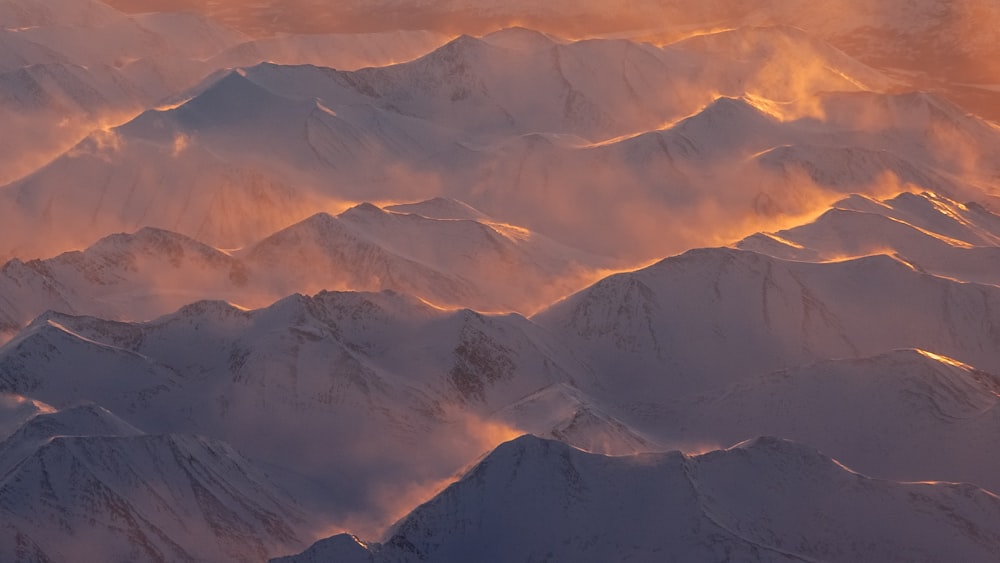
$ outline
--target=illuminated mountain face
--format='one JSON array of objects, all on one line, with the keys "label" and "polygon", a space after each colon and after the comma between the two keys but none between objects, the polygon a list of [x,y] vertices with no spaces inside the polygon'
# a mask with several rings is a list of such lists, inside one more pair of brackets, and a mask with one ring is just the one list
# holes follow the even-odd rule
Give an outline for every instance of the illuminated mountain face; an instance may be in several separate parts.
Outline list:
[{"label": "illuminated mountain face", "polygon": [[56,560],[258,560],[301,552],[293,561],[528,560],[764,560],[992,560],[1000,544],[998,399],[1000,391],[1000,127],[997,7],[984,1],[792,2],[686,1],[497,3],[394,0],[182,3],[11,0],[0,6],[0,429],[0,560]]}]

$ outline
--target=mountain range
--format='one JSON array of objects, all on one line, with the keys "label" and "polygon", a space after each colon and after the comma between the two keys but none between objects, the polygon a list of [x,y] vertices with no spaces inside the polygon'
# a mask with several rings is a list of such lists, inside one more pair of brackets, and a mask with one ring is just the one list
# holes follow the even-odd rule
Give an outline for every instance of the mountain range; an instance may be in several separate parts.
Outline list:
[{"label": "mountain range", "polygon": [[0,377],[0,560],[23,561],[901,561],[992,561],[1000,548],[1000,434],[1000,130],[997,125],[996,9],[985,0],[800,3],[666,0],[623,2],[474,3],[436,0],[193,2],[186,0],[0,0]]},{"label": "mountain range", "polygon": [[773,438],[761,438],[693,457],[676,452],[613,458],[585,453],[563,444],[528,436],[503,444],[457,482],[399,522],[383,543],[367,544],[344,534],[318,543],[298,556],[272,559],[281,563],[331,561],[449,561],[475,557],[484,561],[529,561],[541,558],[562,561],[603,561],[624,557],[637,561],[685,560],[696,561],[884,561],[941,560],[957,557],[965,561],[991,561],[1000,538],[994,530],[973,523],[994,519],[1000,508],[996,496],[971,486],[940,483],[917,484],[875,480],[856,473],[813,449]]},{"label": "mountain range", "polygon": [[[464,201],[502,222],[517,224],[588,252],[641,261],[786,225],[855,191],[879,198],[913,186],[962,200],[993,194],[999,139],[995,127],[930,94],[895,93],[892,79],[796,31],[782,28],[750,28],[662,47],[620,40],[565,41],[516,28],[478,38],[463,36],[410,63],[346,72],[308,66],[259,65],[211,76],[171,109],[147,111],[123,126],[94,135],[37,172],[0,189],[4,212],[22,234],[5,241],[4,252],[13,257],[39,256],[85,246],[109,231],[133,231],[144,225],[172,230],[222,248],[240,247],[323,209],[342,208],[345,201],[412,201],[442,196]],[[773,78],[800,64],[804,52],[823,62],[796,81],[784,83]],[[623,67],[619,80],[600,80],[600,68]],[[597,221],[613,224],[612,236],[589,227]],[[732,225],[727,229],[698,229],[706,221]]]}]

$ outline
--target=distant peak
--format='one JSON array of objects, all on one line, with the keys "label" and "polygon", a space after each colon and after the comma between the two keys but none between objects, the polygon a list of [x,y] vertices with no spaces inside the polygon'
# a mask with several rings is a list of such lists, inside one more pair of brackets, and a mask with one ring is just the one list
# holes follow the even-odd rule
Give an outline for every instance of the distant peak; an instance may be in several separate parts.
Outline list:
[{"label": "distant peak", "polygon": [[482,37],[482,41],[494,46],[514,51],[533,52],[549,48],[558,43],[552,37],[538,31],[518,26],[513,26],[493,32]]},{"label": "distant peak", "polygon": [[314,214],[301,221],[299,224],[318,223],[324,223],[332,221],[336,221],[336,217],[326,212],[318,212]]},{"label": "distant peak", "polygon": [[388,206],[384,209],[391,212],[418,215],[432,219],[482,220],[489,219],[487,215],[467,204],[458,200],[441,197],[436,197],[431,199],[414,203]]},{"label": "distant peak", "polygon": [[702,123],[714,128],[718,125],[724,124],[727,129],[738,123],[746,123],[760,124],[773,121],[773,117],[744,98],[722,96],[714,100],[698,113],[683,120],[680,125],[685,125],[689,126]]},{"label": "distant peak", "polygon": [[829,465],[830,467],[839,466],[834,460],[817,449],[798,442],[772,436],[761,436],[738,443],[727,449],[707,453],[702,456],[731,455],[735,452],[741,451],[761,456],[767,459],[769,463],[780,464],[785,460],[792,458],[802,461],[814,466]]},{"label": "distant peak", "polygon": [[378,221],[390,215],[381,208],[368,202],[364,202],[348,209],[341,213],[338,218],[349,222],[374,221]]},{"label": "distant peak", "polygon": [[183,307],[173,314],[165,316],[164,319],[190,318],[201,317],[213,317],[217,318],[221,317],[240,316],[248,314],[246,310],[224,300],[200,300]]},{"label": "distant peak", "polygon": [[363,202],[350,208],[344,212],[344,214],[354,212],[361,213],[382,214],[383,210],[377,206],[371,203],[367,202]]}]

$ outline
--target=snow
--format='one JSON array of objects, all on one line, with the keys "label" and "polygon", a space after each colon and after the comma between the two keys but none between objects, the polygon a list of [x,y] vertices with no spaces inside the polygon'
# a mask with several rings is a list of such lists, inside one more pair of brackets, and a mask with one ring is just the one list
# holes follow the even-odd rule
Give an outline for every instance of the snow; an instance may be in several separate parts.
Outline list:
[{"label": "snow", "polygon": [[[613,3],[411,3],[383,0],[363,8],[394,14],[355,32],[251,37],[195,12],[127,14],[95,1],[0,1],[0,257],[0,560],[262,560],[299,551],[328,535],[292,561],[545,560],[987,561],[997,552],[1000,365],[1000,216],[996,215],[1000,137],[985,89],[971,97],[968,83],[994,84],[997,10],[980,0],[896,0],[851,8],[773,0],[746,6],[726,0]],[[359,4],[348,2],[308,12],[314,27]],[[390,30],[404,13],[448,30]],[[459,8],[461,16],[423,19],[418,16]]]},{"label": "snow", "polygon": [[[363,201],[406,202],[441,197],[463,201],[500,222],[514,224],[595,254],[616,256],[633,263],[749,233],[743,223],[797,216],[856,191],[881,197],[890,181],[969,200],[986,184],[1000,147],[995,129],[930,95],[885,94],[874,71],[796,30],[758,27],[666,47],[622,40],[559,41],[513,28],[481,39],[463,36],[412,62],[348,72],[306,65],[263,64],[215,75],[176,98],[180,105],[164,111],[147,111],[122,127],[94,136],[51,164],[4,190],[4,206],[23,232],[45,234],[6,241],[6,252],[25,258],[83,246],[111,230],[134,230],[144,224],[170,229],[222,248],[241,247],[330,206]],[[798,66],[807,52],[824,62],[799,82],[782,85],[771,76]],[[731,225],[726,232],[705,234],[704,223]],[[99,220],[82,223],[76,212],[82,205]],[[149,205],[167,193],[184,193],[166,205]],[[611,221],[611,235],[587,227]],[[602,76],[605,68],[621,69],[612,80]],[[720,63],[719,74],[702,72]],[[859,93],[860,83],[877,90]]]},{"label": "snow", "polygon": [[[812,448],[773,438],[759,438],[728,449],[690,457],[675,453],[613,458],[584,453],[559,443],[526,436],[500,446],[459,481],[400,521],[382,543],[368,546],[372,561],[463,560],[470,557],[483,561],[528,561],[541,556],[560,561],[604,561],[621,558],[640,561],[682,560],[721,561],[737,558],[746,561],[903,561],[959,558],[969,561],[991,561],[1000,539],[992,529],[974,524],[996,518],[1000,508],[997,497],[969,485],[913,484],[875,480],[853,472]],[[314,561],[318,551],[335,560],[340,553],[365,561],[357,543],[341,535],[299,558],[287,558],[280,561]]]},{"label": "snow", "polygon": [[998,239],[1000,232],[1000,218],[980,206],[967,206],[943,196],[926,192],[920,194],[904,193],[884,201],[875,201],[859,196],[853,196],[837,204],[811,223],[771,234],[762,233],[751,236],[736,244],[739,248],[757,251],[786,259],[817,261],[843,259],[881,253],[892,254],[923,271],[968,282],[997,285],[1000,281]]}]

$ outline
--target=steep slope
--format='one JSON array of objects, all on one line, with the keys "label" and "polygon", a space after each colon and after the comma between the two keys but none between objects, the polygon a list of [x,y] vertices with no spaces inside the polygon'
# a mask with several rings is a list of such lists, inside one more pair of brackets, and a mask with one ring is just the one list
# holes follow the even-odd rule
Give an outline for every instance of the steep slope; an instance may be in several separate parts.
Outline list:
[{"label": "steep slope", "polygon": [[5,440],[22,426],[26,421],[39,414],[54,412],[54,408],[41,402],[20,395],[4,393],[0,395],[0,440]]},{"label": "steep slope", "polygon": [[510,405],[495,414],[495,419],[506,422],[520,431],[546,438],[556,439],[587,451],[615,455],[624,455],[661,449],[658,442],[648,434],[643,434],[611,414],[609,409],[601,405],[598,398],[586,395],[571,385],[560,383],[545,388]]},{"label": "steep slope", "polygon": [[216,68],[228,68],[252,66],[264,62],[293,65],[304,64],[347,70],[401,63],[424,55],[451,39],[451,35],[422,30],[395,30],[381,33],[357,33],[286,35],[248,40],[226,49],[207,62],[210,66]]},{"label": "steep slope", "polygon": [[916,194],[904,193],[892,199],[879,202],[860,196],[853,196],[836,204],[812,223],[774,233],[758,233],[737,243],[738,248],[755,251],[786,259],[817,261],[852,258],[881,253],[889,253],[924,271],[965,281],[998,285],[1000,280],[1000,218],[977,204],[965,205],[935,194],[928,193]]},{"label": "steep slope", "polygon": [[22,462],[48,443],[52,438],[60,436],[114,436],[125,437],[142,435],[141,431],[130,425],[105,409],[93,404],[88,404],[51,412],[41,412],[27,420],[13,433],[0,444],[0,475],[6,476]]},{"label": "steep slope", "polygon": [[969,561],[991,561],[1000,541],[994,529],[1000,513],[997,497],[972,486],[949,484],[910,484],[870,479],[805,446],[768,437],[694,457],[673,453],[611,458],[584,453],[563,444],[526,436],[502,445],[456,483],[400,521],[382,544],[365,545],[344,535],[327,541],[298,557],[277,559],[282,562],[331,560],[380,561],[463,560],[471,556],[483,561],[529,561],[542,556],[554,561],[604,561],[626,557],[638,561],[686,560],[695,561],[903,561],[959,558]]},{"label": "steep slope", "polygon": [[99,2],[46,2],[35,0],[20,0],[0,6],[6,15],[0,19],[7,28],[0,31],[0,40],[6,54],[0,58],[0,114],[8,134],[1,143],[0,182],[5,184],[40,167],[72,147],[93,130],[124,122],[166,97],[191,86],[215,69],[198,60],[243,40],[241,34],[194,14],[127,16]]},{"label": "steep slope", "polygon": [[93,27],[105,25],[125,18],[124,14],[97,0],[84,0],[80,1],[60,0],[49,2],[39,2],[35,0],[5,0],[0,6],[0,19],[8,29],[58,25],[62,26]]},{"label": "steep slope", "polygon": [[[844,102],[835,93],[817,100],[817,92],[830,88],[855,92],[879,81],[876,73],[795,31],[764,28],[741,30],[739,38],[665,48],[621,40],[564,41],[522,29],[509,29],[481,38],[461,37],[423,57],[403,64],[347,72],[315,67],[264,64],[215,76],[177,100],[172,109],[147,112],[122,127],[97,135],[51,165],[4,189],[1,210],[20,226],[15,232],[46,234],[7,242],[6,252],[25,258],[39,256],[39,239],[55,241],[46,253],[79,246],[111,230],[133,230],[142,224],[173,229],[221,247],[241,246],[276,229],[271,206],[287,224],[348,201],[411,200],[445,196],[465,201],[501,221],[525,226],[563,242],[582,241],[590,252],[626,255],[633,262],[719,241],[698,227],[707,222],[732,226],[722,239],[745,235],[745,223],[778,222],[857,190],[882,196],[886,177],[942,193],[978,193],[990,185],[986,171],[1000,142],[995,131],[928,97],[907,105],[881,93]],[[806,51],[821,57],[823,72],[783,85],[768,77],[795,66]],[[168,189],[184,192],[186,207],[121,204],[133,190],[143,202]],[[878,128],[849,116],[878,114],[882,105],[896,107]],[[910,140],[922,111],[922,123],[938,131],[921,144]],[[587,225],[611,220],[613,236],[599,236]],[[220,193],[216,186],[249,184],[254,188]],[[705,72],[718,64],[734,68],[720,74]],[[73,229],[55,229],[56,219],[73,225]],[[653,233],[674,224],[669,237]],[[958,152],[982,155],[961,161]],[[835,171],[847,160],[849,172]],[[838,117],[828,123],[824,111]]]},{"label": "steep slope", "polygon": [[[248,455],[277,467],[294,483],[302,483],[293,473],[307,476],[319,483],[303,494],[337,522],[349,517],[377,528],[398,514],[399,504],[449,476],[512,432],[503,421],[489,419],[493,412],[555,382],[574,383],[589,376],[587,370],[551,336],[518,315],[486,316],[466,310],[446,312],[398,294],[322,293],[312,298],[293,296],[262,310],[247,312],[222,303],[200,302],[151,323],[131,324],[52,314],[39,320],[0,350],[0,389],[20,391],[61,406],[85,398],[107,406],[138,427],[155,432],[199,433],[230,442]],[[313,435],[323,434],[325,447],[317,450]],[[398,494],[387,495],[386,486],[399,487]]]},{"label": "steep slope", "polygon": [[819,448],[868,475],[896,480],[935,480],[972,483],[991,491],[1000,490],[1000,482],[989,468],[1000,447],[1000,439],[995,430],[1000,411],[997,406],[1000,378],[956,361],[918,350],[899,350],[872,357],[847,360],[831,360],[747,378],[722,390],[664,401],[659,412],[634,417],[633,422],[668,444],[726,444],[758,435],[778,435]]},{"label": "steep slope", "polygon": [[162,230],[145,228],[133,234],[116,234],[102,239],[84,251],[63,254],[51,259],[22,262],[16,259],[4,265],[0,272],[0,315],[6,332],[16,330],[47,310],[117,319],[147,320],[166,313],[192,301],[230,295],[247,284],[246,266],[226,254],[184,236]]},{"label": "steep slope", "polygon": [[263,558],[302,543],[295,529],[303,524],[300,510],[260,471],[227,445],[203,438],[184,436],[82,436],[52,435],[8,472],[0,483],[0,511],[3,515],[0,544],[5,559],[106,561],[111,559],[236,561]]},{"label": "steep slope", "polygon": [[425,201],[407,204],[397,204],[384,207],[385,211],[408,214],[413,214],[432,219],[472,220],[477,221],[490,220],[488,216],[469,205],[457,200],[437,197]]},{"label": "steep slope", "polygon": [[744,377],[827,358],[857,358],[899,348],[919,348],[959,360],[998,374],[995,335],[1000,324],[997,286],[960,283],[915,271],[911,266],[883,254],[831,264],[784,261],[750,252],[722,248],[690,251],[636,272],[612,276],[534,316],[533,320],[552,331],[569,336],[604,376],[606,395],[622,402],[648,402],[690,392],[706,392]]},{"label": "steep slope", "polygon": [[[452,200],[438,200],[397,206],[406,213],[387,212],[367,203],[334,216],[322,212],[238,251],[224,252],[172,231],[145,227],[134,233],[109,235],[82,251],[65,253],[47,260],[11,261],[0,268],[0,334],[9,337],[46,310],[118,320],[147,321],[196,300],[221,299],[251,307],[262,307],[292,293],[313,293],[323,290],[380,291],[386,289],[411,294],[440,306],[531,312],[591,282],[610,261],[556,243],[520,227],[497,223],[468,205]],[[465,214],[477,219],[426,218],[417,211],[434,216]]]},{"label": "steep slope", "polygon": [[[610,261],[556,243],[520,227],[498,223],[464,204],[453,202],[463,212],[478,216],[479,220],[428,217],[417,213],[426,211],[432,216],[449,214],[430,202],[398,207],[410,213],[389,212],[367,203],[347,210],[336,217],[320,214],[263,240],[238,254],[258,278],[279,278],[271,285],[277,293],[312,292],[324,289],[376,290],[390,289],[418,296],[441,306],[503,311],[532,311],[583,285],[595,268],[608,265]],[[313,272],[311,281],[304,284],[301,279],[288,279],[289,272]]]}]

